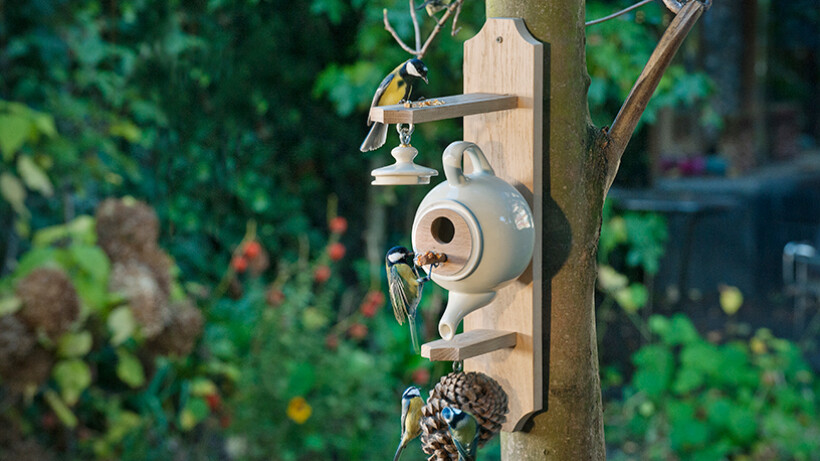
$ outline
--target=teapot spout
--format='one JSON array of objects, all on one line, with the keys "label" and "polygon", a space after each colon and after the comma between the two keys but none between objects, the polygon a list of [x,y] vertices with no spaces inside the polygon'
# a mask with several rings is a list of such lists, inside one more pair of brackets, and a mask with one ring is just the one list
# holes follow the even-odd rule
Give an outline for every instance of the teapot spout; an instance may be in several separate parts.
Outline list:
[{"label": "teapot spout", "polygon": [[463,293],[450,291],[448,295],[448,303],[439,323],[439,333],[442,338],[446,340],[451,340],[455,335],[456,330],[459,324],[464,317],[471,312],[487,305],[494,299],[496,292],[476,293]]}]

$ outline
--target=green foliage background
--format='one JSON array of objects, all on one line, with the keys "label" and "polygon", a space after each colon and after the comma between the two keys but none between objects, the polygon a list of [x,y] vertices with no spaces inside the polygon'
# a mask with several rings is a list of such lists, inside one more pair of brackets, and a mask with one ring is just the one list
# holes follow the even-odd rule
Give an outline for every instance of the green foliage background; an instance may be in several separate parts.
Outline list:
[{"label": "green foliage background", "polygon": [[[414,208],[425,191],[421,188],[379,189],[368,188],[370,168],[388,163],[387,150],[397,139],[391,131],[386,149],[362,155],[357,148],[367,130],[364,122],[373,91],[384,74],[408,57],[382,28],[382,8],[388,8],[391,22],[408,43],[413,41],[406,1],[318,0],[288,2],[257,0],[34,0],[0,3],[0,230],[0,276],[9,276],[35,250],[34,231],[88,214],[106,197],[131,195],[152,204],[161,219],[161,244],[173,256],[187,290],[198,293],[207,324],[198,349],[180,364],[168,365],[161,408],[145,404],[157,375],[148,376],[143,388],[110,397],[128,403],[128,424],[100,428],[96,438],[118,441],[109,453],[127,453],[135,459],[166,459],[170,454],[199,460],[219,452],[243,459],[369,459],[391,455],[397,438],[398,396],[414,380],[427,390],[446,370],[444,365],[433,366],[408,352],[408,331],[395,325],[388,307],[369,318],[359,307],[369,292],[382,290],[380,260],[373,273],[365,255],[364,233],[373,207],[385,208],[386,245],[407,243]],[[663,13],[654,5],[615,21],[589,29],[590,110],[595,123],[607,125],[644,63],[663,27]],[[431,82],[414,95],[432,97],[461,92],[461,43],[476,33],[485,19],[483,3],[467,1],[455,37],[442,32],[425,58]],[[656,271],[663,223],[625,216],[626,234],[601,241],[610,250],[625,244],[628,265]],[[671,67],[646,115],[648,121],[660,105],[693,104],[709,92],[708,79],[679,65]],[[254,236],[270,254],[271,268],[259,277],[239,276],[228,267],[250,220],[258,223]],[[458,121],[419,125],[413,139],[422,163],[440,169],[439,151],[461,135]],[[187,406],[186,386],[206,376],[212,378],[228,410],[210,413],[201,394]],[[618,300],[633,316],[646,292],[633,282]],[[313,412],[302,424],[287,415],[294,397],[305,397]],[[588,3],[588,18],[598,18],[630,3],[598,1]],[[67,457],[83,455],[73,444],[81,435],[68,429],[57,436]],[[348,233],[328,235],[327,222],[338,213],[349,221]],[[23,414],[35,434],[44,408],[40,400]],[[338,241],[347,248],[344,260],[330,262],[326,246]],[[314,274],[320,266],[332,267],[330,281],[318,283]],[[441,293],[431,292],[422,309],[441,307]],[[404,459],[423,459],[415,441]],[[186,408],[195,418],[195,428],[182,423]],[[230,295],[221,290],[223,280],[235,280]],[[274,303],[267,297],[274,288],[285,297]],[[497,457],[497,446],[485,449],[485,460]],[[353,325],[366,326],[366,336],[351,333]],[[104,404],[91,390],[82,399]],[[425,35],[434,23],[422,14]],[[42,443],[55,443],[51,435],[41,435]],[[105,293],[104,281],[90,288]],[[101,356],[100,363],[113,363],[116,358]],[[164,421],[157,430],[148,422]]]}]

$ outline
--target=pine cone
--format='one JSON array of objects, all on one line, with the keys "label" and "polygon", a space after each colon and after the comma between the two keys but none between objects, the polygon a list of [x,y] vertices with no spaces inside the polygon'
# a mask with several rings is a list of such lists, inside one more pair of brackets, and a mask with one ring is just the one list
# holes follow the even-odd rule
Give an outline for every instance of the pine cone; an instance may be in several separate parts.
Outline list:
[{"label": "pine cone", "polygon": [[17,362],[27,355],[32,349],[36,343],[35,337],[17,317],[12,315],[0,316],[0,374],[3,374],[3,370],[9,364],[13,364]]},{"label": "pine cone", "polygon": [[10,363],[0,369],[0,373],[3,377],[3,385],[7,386],[11,391],[20,393],[24,392],[27,386],[32,385],[38,387],[47,381],[51,373],[51,370],[55,360],[52,354],[42,347],[37,345],[24,357],[15,362]]},{"label": "pine cone", "polygon": [[99,244],[104,250],[112,261],[124,262],[130,259],[141,259],[138,257],[146,251],[156,247],[159,233],[159,222],[154,210],[145,203],[128,197],[121,199],[107,199],[100,204],[96,211],[96,228]]},{"label": "pine cone", "polygon": [[36,269],[19,281],[16,287],[16,294],[21,298],[23,306],[17,314],[21,320],[34,330],[42,329],[53,340],[66,331],[79,315],[79,301],[74,287],[68,276],[58,269],[42,267]]},{"label": "pine cone", "polygon": [[483,445],[499,432],[508,412],[508,399],[506,393],[496,381],[483,373],[475,372],[459,372],[445,375],[431,392],[422,410],[422,428],[421,441],[424,452],[429,455],[428,460],[446,461],[458,459],[457,451],[450,436],[447,424],[440,415],[441,410],[446,406],[460,409],[473,415],[479,425],[479,447]]},{"label": "pine cone", "polygon": [[158,335],[170,321],[171,313],[168,307],[168,295],[163,291],[150,268],[143,264],[134,260],[130,260],[126,263],[116,262],[113,266],[109,283],[109,290],[121,293],[127,298],[134,317],[142,328],[142,332],[146,338],[152,338]]},{"label": "pine cone", "polygon": [[175,303],[171,310],[172,317],[170,322],[163,331],[149,342],[148,347],[152,352],[162,355],[170,355],[180,357],[186,356],[191,353],[202,330],[204,321],[200,310],[189,301],[185,300]]}]

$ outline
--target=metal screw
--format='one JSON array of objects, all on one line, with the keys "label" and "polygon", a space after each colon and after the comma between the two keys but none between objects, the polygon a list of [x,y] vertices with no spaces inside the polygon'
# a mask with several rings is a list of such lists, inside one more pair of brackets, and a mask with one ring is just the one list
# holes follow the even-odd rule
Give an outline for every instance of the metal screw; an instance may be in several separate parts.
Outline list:
[{"label": "metal screw", "polygon": [[502,36],[498,36],[496,39],[497,43],[502,43],[503,39],[503,37]]}]

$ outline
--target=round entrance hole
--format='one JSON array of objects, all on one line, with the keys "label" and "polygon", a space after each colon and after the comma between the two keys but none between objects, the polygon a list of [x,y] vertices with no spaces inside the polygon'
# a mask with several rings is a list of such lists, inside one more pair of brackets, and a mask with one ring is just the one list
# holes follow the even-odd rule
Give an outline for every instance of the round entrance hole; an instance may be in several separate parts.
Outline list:
[{"label": "round entrance hole", "polygon": [[431,224],[431,234],[436,241],[442,244],[448,244],[453,240],[455,231],[454,225],[452,221],[446,217],[437,217]]}]

